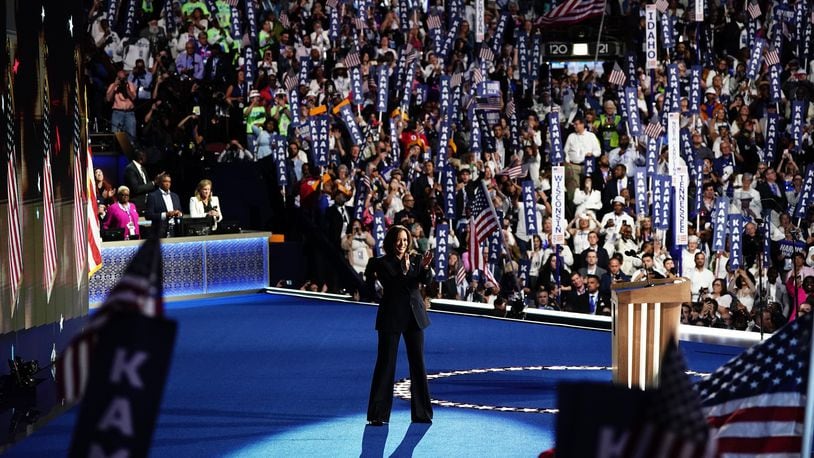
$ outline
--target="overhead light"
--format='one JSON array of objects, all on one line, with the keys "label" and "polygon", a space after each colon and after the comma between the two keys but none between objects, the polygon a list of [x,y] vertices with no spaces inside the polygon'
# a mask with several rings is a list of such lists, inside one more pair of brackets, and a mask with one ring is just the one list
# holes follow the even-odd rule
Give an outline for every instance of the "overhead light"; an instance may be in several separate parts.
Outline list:
[{"label": "overhead light", "polygon": [[574,43],[572,47],[572,55],[575,56],[586,56],[589,54],[588,49],[588,44],[586,43]]}]

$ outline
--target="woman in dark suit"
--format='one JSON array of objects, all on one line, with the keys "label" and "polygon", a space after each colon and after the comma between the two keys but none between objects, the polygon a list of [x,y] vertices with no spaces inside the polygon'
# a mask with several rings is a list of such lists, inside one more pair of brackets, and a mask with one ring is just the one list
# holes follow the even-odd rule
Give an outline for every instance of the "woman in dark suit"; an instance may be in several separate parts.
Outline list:
[{"label": "woman in dark suit", "polygon": [[394,225],[388,231],[383,242],[385,256],[370,259],[366,269],[365,276],[371,288],[377,279],[383,287],[376,320],[376,328],[378,332],[378,353],[372,380],[367,416],[369,424],[379,426],[389,421],[393,400],[393,391],[397,354],[400,336],[404,336],[410,368],[411,388],[411,414],[413,422],[431,423],[432,411],[423,355],[424,336],[423,331],[430,323],[419,288],[421,283],[431,282],[430,264],[433,252],[429,251],[422,257],[410,256],[408,251],[412,243],[412,236],[404,226]]}]

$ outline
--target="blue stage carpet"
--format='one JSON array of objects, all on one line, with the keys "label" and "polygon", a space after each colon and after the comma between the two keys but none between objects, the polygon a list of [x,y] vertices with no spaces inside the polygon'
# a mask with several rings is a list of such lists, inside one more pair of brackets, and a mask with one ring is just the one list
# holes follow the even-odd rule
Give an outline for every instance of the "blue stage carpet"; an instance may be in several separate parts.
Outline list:
[{"label": "blue stage carpet", "polygon": [[[593,379],[610,380],[609,370],[550,371],[537,369],[452,375],[430,381],[432,398],[472,405],[471,409],[436,406],[433,425],[410,425],[409,402],[397,398],[389,427],[365,427],[366,404],[376,347],[375,307],[258,294],[237,297],[170,303],[168,314],[179,321],[179,333],[170,375],[153,443],[152,456],[255,456],[259,457],[330,456],[533,456],[554,445],[554,415],[477,409],[473,406],[503,406],[521,408],[555,408],[555,391],[558,380]],[[485,318],[432,313],[433,325],[426,332],[426,362],[429,373],[469,369],[567,365],[610,366],[610,333]],[[8,456],[42,457],[63,456],[68,449],[77,408],[56,419],[11,449]],[[710,372],[740,351],[735,348],[696,344],[682,344],[691,369]],[[396,378],[408,377],[408,368],[402,344]]]}]

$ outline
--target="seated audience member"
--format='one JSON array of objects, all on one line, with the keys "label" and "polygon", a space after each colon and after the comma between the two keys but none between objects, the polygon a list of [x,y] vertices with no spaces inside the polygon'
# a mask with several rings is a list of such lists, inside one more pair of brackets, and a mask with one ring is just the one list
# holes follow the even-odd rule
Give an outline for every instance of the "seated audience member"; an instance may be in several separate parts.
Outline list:
[{"label": "seated audience member", "polygon": [[107,207],[107,213],[103,220],[102,229],[106,230],[113,229],[124,229],[125,239],[137,239],[140,237],[138,220],[139,218],[135,205],[129,202],[130,195],[130,191],[128,187],[124,186],[120,186],[116,192],[117,202]]},{"label": "seated audience member", "polygon": [[212,182],[205,178],[198,183],[194,196],[190,198],[189,202],[190,216],[194,218],[208,217],[212,217],[212,229],[216,229],[218,224],[222,219],[221,207],[217,196],[212,195]]}]

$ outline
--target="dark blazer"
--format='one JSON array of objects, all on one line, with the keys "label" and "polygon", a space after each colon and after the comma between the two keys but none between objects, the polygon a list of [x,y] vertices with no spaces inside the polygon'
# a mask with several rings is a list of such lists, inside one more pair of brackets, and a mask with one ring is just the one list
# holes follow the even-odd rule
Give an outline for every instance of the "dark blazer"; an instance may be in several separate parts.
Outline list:
[{"label": "dark blazer", "polygon": [[406,274],[402,273],[402,268],[395,256],[386,255],[370,259],[366,269],[365,276],[371,288],[376,279],[382,284],[382,297],[379,304],[376,321],[376,330],[388,332],[403,332],[410,329],[413,319],[420,329],[426,328],[430,323],[419,288],[420,284],[428,284],[431,280],[431,271],[420,267],[421,258],[417,256],[410,256],[410,266]]},{"label": "dark blazer", "polygon": [[[612,210],[611,200],[619,195],[618,183],[618,179],[612,179],[603,187],[602,194],[603,208],[602,210],[603,214]],[[635,181],[633,177],[627,175],[627,188],[632,199],[635,198]]]},{"label": "dark blazer", "polygon": [[[334,204],[327,209],[326,214],[327,225],[326,228],[326,234],[329,240],[338,247],[340,247],[342,238],[344,234],[342,233],[343,219],[338,205]],[[354,209],[352,206],[344,205],[344,206],[349,228],[354,218]]]},{"label": "dark blazer", "polygon": [[780,195],[775,195],[771,190],[770,186],[765,182],[761,182],[756,186],[756,190],[759,192],[762,202],[763,208],[774,210],[781,213],[786,211],[788,207],[788,203],[784,187],[781,183],[776,183],[778,187]]},{"label": "dark blazer", "polygon": [[[590,314],[589,293],[576,296],[576,299],[572,305],[571,311],[579,313],[583,313]],[[594,314],[599,314],[596,312],[601,312],[602,308],[606,307],[611,308],[611,301],[610,297],[599,292],[598,291],[596,301]]]},{"label": "dark blazer", "polygon": [[[145,218],[153,222],[154,227],[159,227],[161,219],[161,213],[166,212],[167,210],[165,203],[163,199],[161,190],[159,189],[149,194],[148,193]],[[174,210],[178,210],[183,211],[179,196],[170,190],[171,199],[173,204]]]},{"label": "dark blazer", "polygon": [[[146,207],[146,203],[147,195],[155,189],[155,187],[152,181],[144,181],[138,171],[135,164],[131,161],[124,169],[124,185],[128,187],[130,191],[130,201],[134,203],[139,210],[144,210]],[[149,178],[145,168],[145,177],[149,180]]]},{"label": "dark blazer", "polygon": [[[594,251],[596,252],[597,256],[597,265],[607,271],[610,258],[606,249],[602,245],[597,245],[597,247]],[[587,265],[586,258],[587,253],[583,252],[578,255],[575,260],[575,266],[572,268],[580,269]]]},{"label": "dark blazer", "polygon": [[[614,279],[613,275],[609,272],[605,272],[607,273],[601,277],[600,282],[600,293],[609,294],[611,293],[612,280]],[[630,281],[631,277],[625,274],[620,270],[616,276],[616,280],[621,282],[625,282]]]}]

